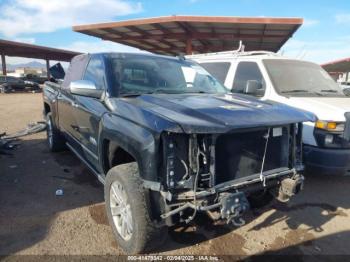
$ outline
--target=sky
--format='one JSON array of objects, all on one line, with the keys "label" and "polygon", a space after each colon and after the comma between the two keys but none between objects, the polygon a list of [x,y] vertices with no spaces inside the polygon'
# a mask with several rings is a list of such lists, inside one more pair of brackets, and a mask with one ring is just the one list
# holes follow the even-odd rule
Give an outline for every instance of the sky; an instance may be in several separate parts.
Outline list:
[{"label": "sky", "polygon": [[[0,0],[0,39],[5,39],[83,52],[124,51],[136,51],[132,48],[71,31],[73,25],[116,21],[160,16],[177,15],[233,16],[254,17],[299,17],[304,18],[304,23],[294,35],[284,46],[280,51],[287,56],[322,63],[350,56],[350,0],[344,0],[301,0],[198,0],[101,0]],[[28,61],[28,59],[18,58],[8,58],[8,63],[19,63]]]}]

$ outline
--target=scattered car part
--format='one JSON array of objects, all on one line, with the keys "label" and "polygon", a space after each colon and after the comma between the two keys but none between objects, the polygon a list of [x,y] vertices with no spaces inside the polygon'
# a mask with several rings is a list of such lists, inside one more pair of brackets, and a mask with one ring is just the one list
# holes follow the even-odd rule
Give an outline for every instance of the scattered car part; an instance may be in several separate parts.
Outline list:
[{"label": "scattered car part", "polygon": [[44,122],[38,121],[40,122],[32,123],[28,124],[26,128],[15,133],[10,135],[5,135],[1,138],[6,139],[13,139],[36,133],[44,131],[46,128],[46,123]]}]

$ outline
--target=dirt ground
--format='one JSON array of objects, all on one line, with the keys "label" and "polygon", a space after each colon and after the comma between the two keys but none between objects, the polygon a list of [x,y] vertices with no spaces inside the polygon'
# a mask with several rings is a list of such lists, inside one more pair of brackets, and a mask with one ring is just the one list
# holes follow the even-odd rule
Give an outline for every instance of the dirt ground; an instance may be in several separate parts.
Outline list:
[{"label": "dirt ground", "polygon": [[[106,218],[103,196],[103,188],[95,178],[79,161],[71,152],[49,153],[45,140],[46,134],[41,133],[21,138],[19,147],[12,151],[12,156],[0,155],[0,255],[4,256],[19,255],[107,255],[122,254],[114,239]],[[214,226],[199,216],[194,225],[169,229],[168,241],[155,253],[174,255],[204,255],[235,255],[243,257],[258,254],[279,254],[300,255],[304,254],[315,255],[334,254],[350,255],[350,223],[350,177],[311,176],[306,174],[306,184],[303,192],[286,205],[274,203],[264,209],[252,210],[246,218],[246,225],[240,228],[224,226]],[[25,127],[27,123],[42,120],[42,94],[0,94],[0,132],[12,133]],[[56,189],[63,189],[63,196],[55,196]]]}]

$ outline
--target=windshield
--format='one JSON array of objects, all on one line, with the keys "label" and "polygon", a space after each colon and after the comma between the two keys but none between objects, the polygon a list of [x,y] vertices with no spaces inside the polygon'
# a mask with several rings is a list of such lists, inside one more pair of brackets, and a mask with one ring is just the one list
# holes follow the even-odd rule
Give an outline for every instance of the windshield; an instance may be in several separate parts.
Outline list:
[{"label": "windshield", "polygon": [[121,96],[159,93],[173,94],[190,93],[227,93],[227,90],[219,82],[200,66],[193,62],[184,60],[142,55],[126,55],[128,56],[112,58],[112,69],[119,87],[119,93]]},{"label": "windshield", "polygon": [[340,87],[322,67],[316,64],[308,62],[292,60],[272,59],[267,59],[263,61],[273,84],[277,92],[282,95],[289,96],[345,96]]}]

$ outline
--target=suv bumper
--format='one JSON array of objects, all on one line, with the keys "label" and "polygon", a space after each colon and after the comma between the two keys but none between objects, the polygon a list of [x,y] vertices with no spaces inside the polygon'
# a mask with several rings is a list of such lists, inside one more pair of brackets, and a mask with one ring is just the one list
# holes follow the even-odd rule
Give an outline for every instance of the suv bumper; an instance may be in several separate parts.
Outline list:
[{"label": "suv bumper", "polygon": [[350,174],[350,149],[329,149],[310,146],[304,145],[304,157],[306,169],[314,173],[328,174],[333,175],[344,175],[348,173]]}]

